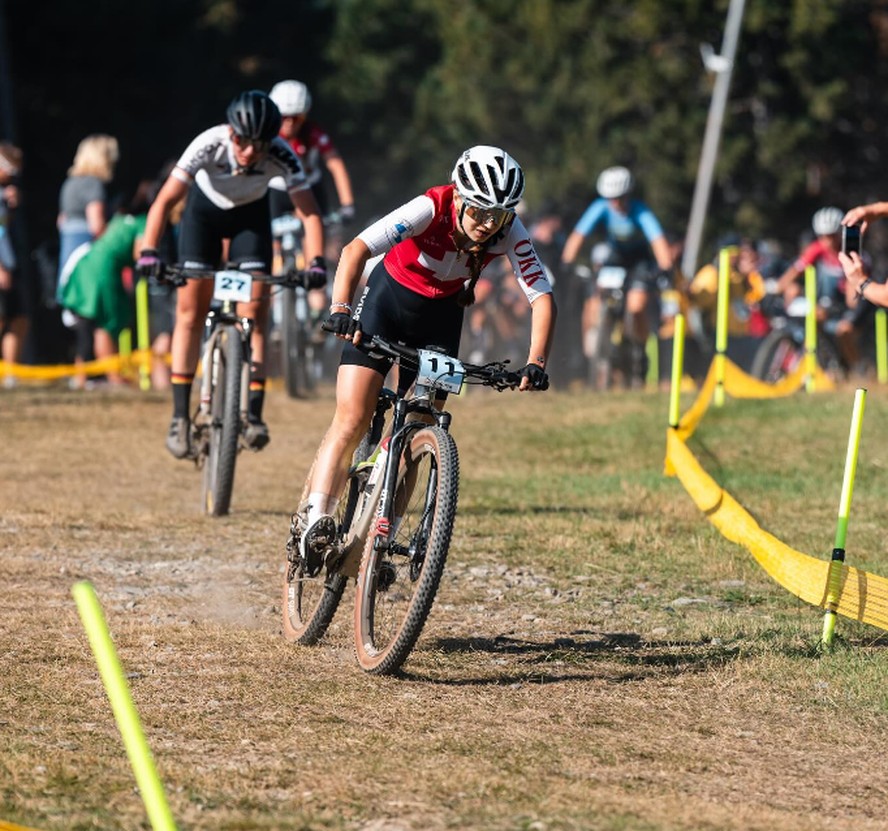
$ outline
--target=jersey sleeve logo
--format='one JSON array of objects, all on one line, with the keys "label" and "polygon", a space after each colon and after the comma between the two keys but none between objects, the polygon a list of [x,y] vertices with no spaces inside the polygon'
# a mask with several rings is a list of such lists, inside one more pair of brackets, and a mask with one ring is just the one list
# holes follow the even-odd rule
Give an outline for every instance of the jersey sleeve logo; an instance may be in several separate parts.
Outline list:
[{"label": "jersey sleeve logo", "polygon": [[386,236],[388,243],[392,246],[413,235],[413,225],[408,220],[402,219],[397,221],[394,225],[386,229]]}]

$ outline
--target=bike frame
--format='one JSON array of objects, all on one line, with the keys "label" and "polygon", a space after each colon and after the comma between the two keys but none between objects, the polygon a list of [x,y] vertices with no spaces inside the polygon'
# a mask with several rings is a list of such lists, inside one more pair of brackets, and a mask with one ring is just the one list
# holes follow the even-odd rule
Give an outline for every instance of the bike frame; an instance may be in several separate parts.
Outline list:
[{"label": "bike frame", "polygon": [[239,411],[242,423],[246,418],[248,408],[251,348],[250,339],[253,327],[253,319],[237,316],[236,305],[232,300],[224,300],[219,310],[210,309],[205,320],[205,341],[202,358],[203,367],[198,408],[194,423],[200,426],[206,424],[211,416],[211,396],[213,376],[217,369],[213,358],[220,331],[225,328],[233,328],[239,333],[244,359],[241,382]]},{"label": "bike frame", "polygon": [[376,514],[376,523],[374,545],[377,550],[387,550],[391,544],[391,534],[394,522],[395,496],[401,456],[411,437],[414,433],[428,426],[427,422],[419,420],[408,421],[409,416],[413,414],[431,416],[435,424],[448,433],[452,418],[450,413],[436,407],[433,401],[434,389],[424,387],[417,387],[412,397],[400,397],[395,401],[393,418],[390,434],[390,442]]}]

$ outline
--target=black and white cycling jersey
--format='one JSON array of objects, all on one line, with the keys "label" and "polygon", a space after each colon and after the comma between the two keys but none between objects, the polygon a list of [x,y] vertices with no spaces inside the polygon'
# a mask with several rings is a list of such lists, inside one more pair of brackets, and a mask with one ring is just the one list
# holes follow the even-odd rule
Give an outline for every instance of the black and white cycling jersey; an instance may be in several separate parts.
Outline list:
[{"label": "black and white cycling jersey", "polygon": [[226,210],[264,198],[269,188],[293,193],[308,188],[305,172],[298,157],[285,140],[279,137],[274,138],[267,153],[254,166],[244,169],[237,166],[229,125],[223,124],[210,128],[197,136],[189,145],[178,161],[171,175],[189,186],[194,182],[213,204],[221,209]]}]

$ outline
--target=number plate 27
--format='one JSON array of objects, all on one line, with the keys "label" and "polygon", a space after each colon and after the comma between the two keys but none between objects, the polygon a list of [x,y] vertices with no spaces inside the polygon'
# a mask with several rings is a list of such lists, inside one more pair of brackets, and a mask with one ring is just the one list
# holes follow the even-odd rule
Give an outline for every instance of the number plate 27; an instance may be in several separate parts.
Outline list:
[{"label": "number plate 27", "polygon": [[458,360],[442,353],[426,350],[418,350],[419,366],[417,374],[416,384],[427,386],[447,392],[459,393],[462,387],[465,373],[462,363]]},{"label": "number plate 27", "polygon": [[253,278],[249,273],[233,270],[215,272],[214,298],[221,301],[246,302],[251,299],[252,285]]}]

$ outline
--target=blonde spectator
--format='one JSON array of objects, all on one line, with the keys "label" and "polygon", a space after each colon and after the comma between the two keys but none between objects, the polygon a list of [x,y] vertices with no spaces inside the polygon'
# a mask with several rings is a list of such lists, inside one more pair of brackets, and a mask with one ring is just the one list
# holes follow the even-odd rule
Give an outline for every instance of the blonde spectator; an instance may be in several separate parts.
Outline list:
[{"label": "blonde spectator", "polygon": [[118,141],[112,135],[94,134],[83,139],[78,146],[73,163],[60,190],[58,219],[57,224],[60,236],[58,298],[60,298],[62,289],[67,276],[66,266],[73,252],[84,243],[90,243],[103,233],[107,224],[106,185],[111,181],[119,155]]}]

